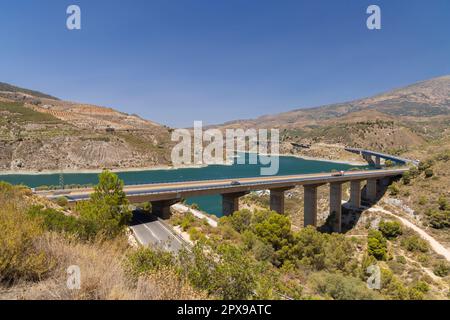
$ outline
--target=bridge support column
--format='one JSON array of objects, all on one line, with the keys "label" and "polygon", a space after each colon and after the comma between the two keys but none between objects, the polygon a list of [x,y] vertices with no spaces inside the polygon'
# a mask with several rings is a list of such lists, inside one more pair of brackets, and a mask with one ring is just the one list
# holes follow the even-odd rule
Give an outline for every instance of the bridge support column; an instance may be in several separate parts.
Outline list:
[{"label": "bridge support column", "polygon": [[391,178],[389,177],[385,177],[380,180],[380,184],[382,187],[386,187],[390,185],[391,183]]},{"label": "bridge support column", "polygon": [[356,208],[360,208],[361,206],[361,182],[360,180],[350,181],[350,200],[349,202],[351,207]]},{"label": "bridge support column", "polygon": [[375,179],[367,179],[366,190],[366,199],[370,202],[375,202],[377,195],[377,179],[373,178]]},{"label": "bridge support column", "polygon": [[378,156],[376,156],[375,159],[375,167],[377,168],[381,168],[381,158]]},{"label": "bridge support column", "polygon": [[157,216],[163,219],[169,219],[171,215],[170,207],[177,202],[179,201],[175,200],[165,200],[163,201],[157,201],[151,202],[152,206],[152,213]]},{"label": "bridge support column", "polygon": [[342,182],[333,182],[335,183],[330,183],[330,214],[334,216],[333,227],[333,231],[336,232],[340,233],[342,229],[341,223],[342,221]]},{"label": "bridge support column", "polygon": [[317,188],[321,185],[304,185],[304,226],[306,227],[310,225],[316,227],[317,225]]},{"label": "bridge support column", "polygon": [[374,165],[374,163],[373,159],[371,155],[366,153],[363,153],[363,158],[367,161],[369,165]]},{"label": "bridge support column", "polygon": [[248,193],[246,192],[240,192],[236,193],[230,193],[222,194],[222,212],[224,216],[227,216],[239,210],[239,198]]},{"label": "bridge support column", "polygon": [[270,189],[270,210],[275,211],[280,214],[284,214],[285,210],[284,206],[285,200],[285,191],[292,189],[293,187],[291,188],[284,188]]}]

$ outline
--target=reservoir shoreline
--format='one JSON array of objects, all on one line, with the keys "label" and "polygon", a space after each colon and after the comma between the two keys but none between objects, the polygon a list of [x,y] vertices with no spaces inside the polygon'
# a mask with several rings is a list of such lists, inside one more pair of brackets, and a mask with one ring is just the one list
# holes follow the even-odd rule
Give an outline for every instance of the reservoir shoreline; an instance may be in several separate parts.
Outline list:
[{"label": "reservoir shoreline", "polygon": [[[52,170],[43,170],[39,171],[35,170],[10,170],[0,171],[0,176],[17,175],[48,175],[64,173],[65,174],[96,174],[100,173],[105,169],[115,173],[137,172],[146,171],[171,170],[204,168],[210,166],[205,164],[203,165],[189,165],[176,167],[169,165],[160,165],[148,167],[114,168],[90,169],[74,169]],[[344,160],[333,160],[322,158],[288,154],[276,154],[280,157],[292,157],[305,160],[318,161],[332,163],[355,166],[363,166],[368,164],[363,162]],[[233,164],[230,163],[219,164],[227,167]]]}]

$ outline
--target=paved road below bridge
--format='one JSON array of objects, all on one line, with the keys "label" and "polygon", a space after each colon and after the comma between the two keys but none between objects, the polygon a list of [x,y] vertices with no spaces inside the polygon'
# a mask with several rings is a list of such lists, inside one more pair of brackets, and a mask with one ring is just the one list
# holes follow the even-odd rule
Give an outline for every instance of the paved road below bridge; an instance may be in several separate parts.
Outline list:
[{"label": "paved road below bridge", "polygon": [[171,229],[152,214],[135,211],[130,226],[140,244],[147,246],[158,246],[164,249],[175,253],[181,250],[184,246],[184,242],[176,236]]}]

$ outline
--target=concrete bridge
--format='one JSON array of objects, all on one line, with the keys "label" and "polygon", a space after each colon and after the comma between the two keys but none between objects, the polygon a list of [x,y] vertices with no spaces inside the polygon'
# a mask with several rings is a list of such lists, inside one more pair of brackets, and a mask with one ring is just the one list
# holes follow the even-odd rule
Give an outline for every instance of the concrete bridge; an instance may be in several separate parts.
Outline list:
[{"label": "concrete bridge", "polygon": [[[193,181],[126,186],[124,190],[130,202],[135,203],[152,202],[152,211],[162,218],[170,218],[170,206],[186,198],[196,196],[220,194],[222,198],[223,215],[229,215],[239,209],[239,198],[252,191],[261,190],[270,190],[270,209],[280,213],[284,213],[284,195],[286,191],[297,186],[304,186],[304,226],[312,225],[317,226],[317,188],[322,185],[329,184],[330,196],[330,214],[334,214],[334,231],[341,232],[342,196],[342,184],[350,181],[350,205],[355,208],[360,208],[362,195],[368,202],[374,202],[377,198],[377,191],[383,185],[389,184],[392,178],[402,175],[408,168],[401,169],[357,171],[350,171],[343,173],[323,173],[232,179]],[[62,196],[66,197],[71,204],[88,199],[94,190],[90,189],[66,190],[37,192],[37,194],[54,200]],[[361,188],[364,181],[366,185],[364,196]]]},{"label": "concrete bridge", "polygon": [[419,160],[412,160],[383,153],[357,148],[353,148],[347,147],[349,148],[345,148],[346,151],[358,154],[362,156],[369,164],[373,165],[378,168],[381,168],[381,159],[390,160],[398,164],[406,165],[411,164],[417,166],[419,165]]}]

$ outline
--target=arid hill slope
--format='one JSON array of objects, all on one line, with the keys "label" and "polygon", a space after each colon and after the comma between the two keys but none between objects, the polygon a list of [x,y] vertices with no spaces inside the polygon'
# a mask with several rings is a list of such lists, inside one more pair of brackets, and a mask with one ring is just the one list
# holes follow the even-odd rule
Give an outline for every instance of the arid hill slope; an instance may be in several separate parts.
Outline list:
[{"label": "arid hill slope", "polygon": [[166,127],[150,121],[109,108],[63,101],[45,94],[4,84],[0,84],[0,170],[32,170],[87,169],[141,167],[169,164],[170,158],[170,129]]},{"label": "arid hill slope", "polygon": [[426,141],[438,138],[448,134],[450,119],[450,75],[425,81],[368,98],[347,102],[306,109],[298,109],[288,112],[264,116],[251,120],[239,120],[225,123],[218,128],[280,128],[283,142],[283,151],[297,153],[292,147],[291,143],[325,143],[368,148],[387,152],[400,153],[405,151]]}]

